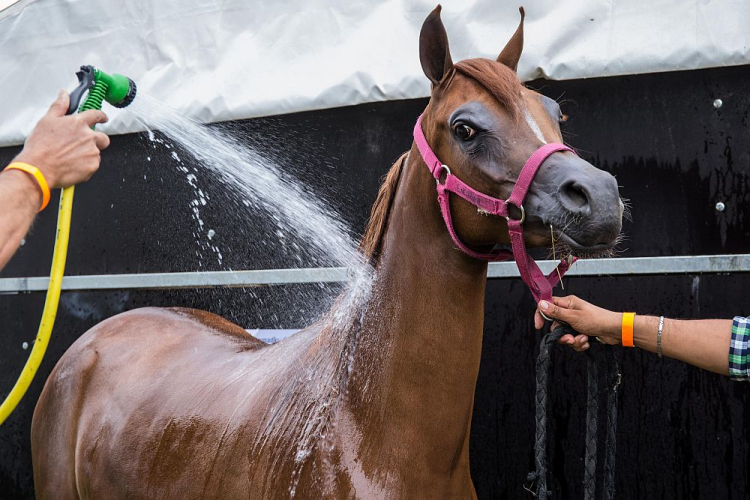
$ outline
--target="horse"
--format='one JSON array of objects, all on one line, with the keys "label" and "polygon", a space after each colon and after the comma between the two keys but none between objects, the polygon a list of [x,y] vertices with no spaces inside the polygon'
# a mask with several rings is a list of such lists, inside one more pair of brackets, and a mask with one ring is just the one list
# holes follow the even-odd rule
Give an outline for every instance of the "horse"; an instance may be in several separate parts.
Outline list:
[{"label": "horse", "polygon": [[[207,312],[183,308],[146,308],[129,311],[103,321],[81,336],[57,363],[42,392],[32,421],[32,450],[35,487],[38,499],[356,498],[476,498],[469,467],[469,433],[482,344],[487,262],[458,249],[435,201],[436,183],[415,144],[393,164],[381,186],[359,249],[373,269],[368,301],[339,301],[328,315],[290,338],[272,345],[264,344],[233,323]],[[419,56],[424,73],[431,82],[431,98],[420,121],[424,136],[451,174],[485,195],[507,199],[530,155],[546,142],[562,142],[559,122],[562,115],[556,102],[520,84],[516,71],[523,45],[523,9],[519,26],[496,60],[474,58],[453,63],[439,5],[425,20],[420,33]],[[550,155],[541,165],[524,201],[524,241],[529,246],[548,247],[553,241],[580,256],[606,251],[616,244],[622,225],[623,207],[614,178],[565,149]],[[487,214],[456,195],[449,202],[453,230],[466,247],[478,252],[509,244],[509,225],[519,213],[503,217]],[[343,315],[343,306],[356,310]]]}]

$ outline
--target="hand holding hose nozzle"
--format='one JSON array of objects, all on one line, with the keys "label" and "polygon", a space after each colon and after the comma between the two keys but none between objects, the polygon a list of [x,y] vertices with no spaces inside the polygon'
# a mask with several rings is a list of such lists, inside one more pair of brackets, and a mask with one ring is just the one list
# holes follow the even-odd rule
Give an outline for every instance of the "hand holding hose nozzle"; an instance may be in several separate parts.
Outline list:
[{"label": "hand holding hose nozzle", "polygon": [[[109,144],[109,138],[104,134],[91,131],[97,124],[107,122],[107,117],[101,110],[104,100],[116,107],[125,107],[133,101],[137,92],[135,83],[126,76],[115,74],[110,75],[91,66],[83,66],[77,73],[79,84],[68,97],[63,90],[47,113],[38,123],[26,141],[23,151],[13,161],[33,166],[40,171],[48,189],[63,188],[74,185],[89,179],[99,167],[99,151],[105,149]],[[77,109],[80,113],[74,118],[64,116],[73,114]]]},{"label": "hand holding hose nozzle", "polygon": [[63,188],[77,184],[87,180],[98,170],[100,162],[100,151],[108,147],[110,141],[107,135],[93,130],[94,125],[107,122],[107,116],[100,110],[89,110],[74,116],[65,116],[69,106],[69,98],[67,92],[61,90],[56,100],[52,104],[46,114],[42,117],[26,140],[22,152],[17,155],[14,161],[32,165],[40,170],[50,189]]},{"label": "hand holding hose nozzle", "polygon": [[[78,73],[79,85],[71,94],[68,102],[64,94],[59,97],[28,138],[23,150],[15,160],[15,167],[35,176],[44,195],[43,205],[49,201],[49,187],[64,187],[60,199],[60,204],[50,279],[42,318],[32,351],[14,387],[0,406],[0,425],[11,414],[25,394],[42,360],[49,342],[57,311],[65,266],[70,228],[74,184],[85,180],[95,172],[99,165],[99,150],[106,148],[110,142],[107,136],[93,130],[96,124],[106,122],[107,117],[100,111],[104,100],[117,107],[129,106],[136,94],[136,84],[127,77],[115,74],[109,75],[90,66],[83,66]],[[60,120],[76,120],[75,124],[58,127]],[[81,163],[93,165],[90,171],[81,168]],[[80,113],[75,117],[64,116],[74,113],[78,109]],[[88,92],[86,99],[80,106],[81,99]],[[58,160],[51,167],[50,158]],[[69,175],[55,175],[66,171]],[[48,137],[55,137],[51,144]],[[66,133],[58,132],[61,127]]]}]

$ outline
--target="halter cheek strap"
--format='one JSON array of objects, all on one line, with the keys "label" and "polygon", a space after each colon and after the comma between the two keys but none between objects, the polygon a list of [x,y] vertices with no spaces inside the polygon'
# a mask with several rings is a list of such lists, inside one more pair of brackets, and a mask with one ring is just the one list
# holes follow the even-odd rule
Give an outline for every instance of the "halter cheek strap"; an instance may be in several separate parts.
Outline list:
[{"label": "halter cheek strap", "polygon": [[[454,243],[459,249],[471,257],[491,261],[515,260],[522,279],[529,288],[536,301],[551,300],[553,288],[575,260],[562,260],[555,270],[545,277],[536,263],[528,254],[523,237],[523,223],[525,219],[525,211],[523,203],[534,176],[541,165],[551,154],[561,151],[574,151],[565,145],[557,143],[546,144],[537,149],[526,162],[508,200],[504,200],[492,197],[475,190],[452,174],[449,167],[440,161],[430,147],[423,133],[420,116],[414,128],[414,140],[423,159],[437,183],[438,200],[444,221]],[[505,217],[508,223],[512,251],[504,250],[482,253],[473,251],[460,240],[453,225],[449,201],[450,193],[454,193],[483,211],[493,215]],[[510,218],[508,204],[517,207],[521,213],[520,219]],[[445,181],[441,183],[442,174],[445,173]]]}]

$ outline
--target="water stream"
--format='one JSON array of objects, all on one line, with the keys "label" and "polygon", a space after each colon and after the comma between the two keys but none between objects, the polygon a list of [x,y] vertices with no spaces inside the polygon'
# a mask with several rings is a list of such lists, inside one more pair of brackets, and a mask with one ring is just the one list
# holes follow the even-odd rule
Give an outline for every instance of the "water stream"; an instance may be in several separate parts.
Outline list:
[{"label": "water stream", "polygon": [[[223,257],[222,250],[213,240],[214,231],[204,225],[199,212],[211,199],[196,182],[196,172],[221,183],[237,211],[247,213],[246,220],[250,221],[261,218],[276,225],[277,242],[268,242],[267,252],[281,252],[295,259],[298,267],[310,267],[310,261],[322,265],[347,267],[351,280],[334,313],[328,316],[336,321],[346,321],[350,311],[357,308],[368,294],[373,271],[357,251],[357,240],[341,216],[317,193],[311,193],[275,159],[262,153],[217,127],[207,126],[194,121],[147,94],[140,93],[127,110],[146,127],[151,141],[164,144],[166,138],[176,150],[171,153],[176,168],[184,174],[195,195],[189,208],[196,225],[193,235],[199,244],[199,258],[212,253],[221,266]],[[332,303],[338,287],[321,286],[317,291],[284,299],[288,303],[280,305],[279,310],[304,307],[311,303],[320,303],[320,296],[313,297],[310,293],[327,294],[328,304]],[[274,322],[283,324],[284,318],[274,318]],[[199,169],[190,169],[190,165],[197,165]]]},{"label": "water stream", "polygon": [[[201,211],[210,201],[209,195],[201,189],[198,177],[206,176],[220,181],[239,213],[245,213],[251,226],[248,235],[252,237],[252,221],[271,220],[276,227],[277,241],[269,241],[265,251],[275,251],[294,256],[299,267],[310,267],[309,258],[318,265],[341,266],[348,268],[349,280],[342,292],[339,285],[280,295],[273,308],[281,313],[315,310],[322,316],[309,318],[308,325],[319,319],[313,326],[265,350],[248,364],[239,364],[231,377],[247,381],[243,388],[249,398],[265,386],[261,381],[275,379],[273,403],[263,410],[263,423],[253,443],[253,455],[261,456],[262,450],[278,448],[274,461],[290,454],[294,457],[294,473],[288,486],[290,497],[295,495],[302,468],[314,448],[327,434],[332,424],[332,416],[342,396],[341,388],[351,373],[360,334],[360,325],[370,303],[375,273],[372,267],[357,250],[357,241],[343,220],[317,192],[311,193],[278,162],[218,127],[202,125],[187,118],[155,99],[140,93],[128,110],[147,127],[150,139],[171,149],[175,167],[185,175],[194,195],[189,208],[196,224],[193,235],[200,244],[200,252],[215,255],[221,265],[223,252],[213,240],[212,230],[202,223]],[[272,322],[283,325],[284,318],[275,317]],[[321,309],[321,294],[327,294],[326,301]],[[325,342],[325,349],[319,349],[320,342]],[[274,355],[281,348],[284,356]],[[256,328],[263,325],[242,325]]]},{"label": "water stream", "polygon": [[[257,152],[228,134],[190,120],[168,106],[153,98],[140,94],[128,109],[136,118],[152,130],[157,130],[193,156],[200,166],[206,169],[230,189],[240,206],[255,209],[247,213],[257,217],[259,209],[276,224],[281,231],[292,233],[305,242],[333,265],[350,266],[358,261],[357,244],[349,229],[338,214],[334,213],[316,197],[310,195],[272,159]],[[302,255],[302,248],[291,248],[292,253]],[[179,156],[174,152],[175,160],[180,161]]]}]

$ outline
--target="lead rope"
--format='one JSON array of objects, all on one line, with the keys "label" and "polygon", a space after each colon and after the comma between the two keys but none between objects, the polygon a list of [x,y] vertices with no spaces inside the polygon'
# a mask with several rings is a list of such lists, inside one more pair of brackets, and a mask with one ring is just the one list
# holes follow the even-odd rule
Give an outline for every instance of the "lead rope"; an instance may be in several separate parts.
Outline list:
[{"label": "lead rope", "polygon": [[615,349],[613,345],[604,345],[605,361],[607,369],[607,388],[608,392],[607,405],[607,434],[605,443],[606,447],[604,471],[605,469],[604,484],[604,500],[613,500],[615,497],[615,485],[614,481],[615,473],[616,442],[618,389],[621,381],[621,374],[619,370],[619,364],[616,358]]},{"label": "lead rope", "polygon": [[[614,467],[616,447],[617,390],[621,377],[612,346],[605,345],[603,358],[599,347],[587,350],[587,402],[585,468],[584,475],[584,500],[594,500],[596,491],[597,445],[599,405],[599,380],[600,366],[604,364],[607,383],[607,431],[605,439],[604,486],[603,500],[614,500]],[[569,326],[563,325],[545,335],[542,339],[536,365],[536,396],[535,471],[528,474],[527,481],[536,482],[536,493],[529,487],[525,488],[540,499],[546,499],[552,494],[547,485],[547,413],[548,407],[549,373],[551,362],[551,350],[557,340],[566,333],[577,334]]]}]

